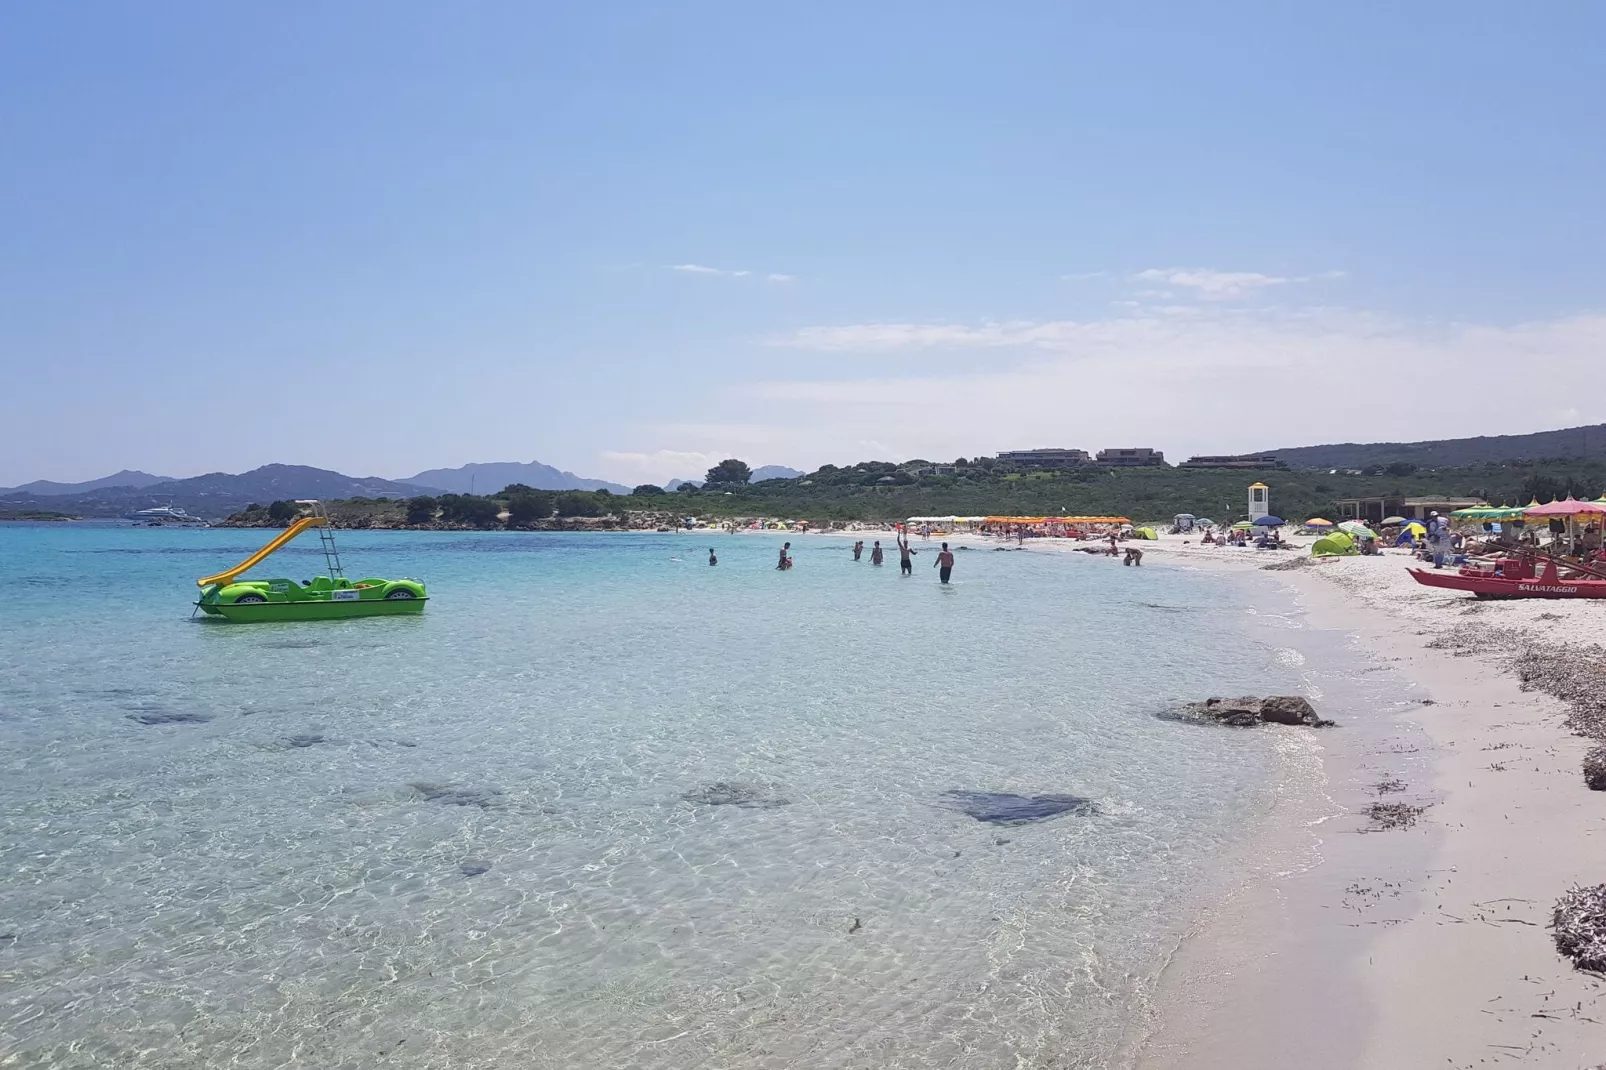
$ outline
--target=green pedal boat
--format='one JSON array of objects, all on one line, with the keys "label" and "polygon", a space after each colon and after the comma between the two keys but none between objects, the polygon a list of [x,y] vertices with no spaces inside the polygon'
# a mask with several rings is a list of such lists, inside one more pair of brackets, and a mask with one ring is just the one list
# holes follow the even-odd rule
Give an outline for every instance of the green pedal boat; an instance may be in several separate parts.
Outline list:
[{"label": "green pedal boat", "polygon": [[[428,598],[424,583],[415,580],[368,578],[354,581],[345,579],[328,516],[318,501],[305,500],[296,502],[310,510],[252,556],[234,568],[196,580],[202,592],[195,605],[199,611],[234,622],[304,621],[422,613]],[[302,583],[287,579],[252,580],[242,581],[238,578],[308,529],[318,528],[330,574]]]}]

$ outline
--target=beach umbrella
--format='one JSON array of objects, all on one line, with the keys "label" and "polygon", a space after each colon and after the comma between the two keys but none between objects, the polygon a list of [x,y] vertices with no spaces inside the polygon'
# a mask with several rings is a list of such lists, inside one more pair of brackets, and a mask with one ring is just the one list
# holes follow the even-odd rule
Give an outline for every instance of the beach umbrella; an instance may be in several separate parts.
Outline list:
[{"label": "beach umbrella", "polygon": [[1564,500],[1527,508],[1525,515],[1531,517],[1551,517],[1574,516],[1586,514],[1606,514],[1606,503],[1591,501],[1581,501],[1570,497]]},{"label": "beach umbrella", "polygon": [[1214,520],[1206,518],[1197,518],[1194,525],[1201,527],[1214,527],[1218,526]]},{"label": "beach umbrella", "polygon": [[1250,530],[1254,525],[1250,522],[1246,520],[1237,522],[1232,525],[1232,530]]},{"label": "beach umbrella", "polygon": [[1358,521],[1351,520],[1342,522],[1337,525],[1339,531],[1361,538],[1375,538],[1375,533],[1364,524]]},{"label": "beach umbrella", "polygon": [[1385,526],[1402,525],[1409,523],[1409,519],[1399,516],[1394,516],[1383,519],[1381,523]]},{"label": "beach umbrella", "polygon": [[1271,527],[1276,527],[1281,526],[1285,523],[1281,518],[1271,515],[1267,515],[1259,518],[1253,522],[1254,526]]},{"label": "beach umbrella", "polygon": [[1329,527],[1333,526],[1331,521],[1319,517],[1308,519],[1305,523],[1305,527]]}]

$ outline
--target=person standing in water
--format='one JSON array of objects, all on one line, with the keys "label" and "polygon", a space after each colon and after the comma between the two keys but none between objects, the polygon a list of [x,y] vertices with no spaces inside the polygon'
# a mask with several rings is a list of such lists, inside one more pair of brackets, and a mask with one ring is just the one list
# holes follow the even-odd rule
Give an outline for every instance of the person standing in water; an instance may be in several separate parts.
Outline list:
[{"label": "person standing in water", "polygon": [[718,562],[714,548],[710,548],[709,551],[708,564],[711,566],[716,566]]},{"label": "person standing in water", "polygon": [[854,545],[853,550],[853,560],[856,562],[860,561],[864,546],[863,540],[857,540]]},{"label": "person standing in water", "polygon": [[786,570],[792,568],[792,560],[789,555],[790,543],[786,541],[780,551],[777,570]]},{"label": "person standing in water", "polygon": [[936,559],[935,566],[939,568],[939,575],[940,583],[944,585],[949,584],[954,564],[954,554],[950,551],[947,543],[943,541],[941,550]]},{"label": "person standing in water", "polygon": [[883,563],[884,558],[884,554],[879,540],[875,540],[871,555],[871,561],[872,565],[879,566]]},{"label": "person standing in water", "polygon": [[898,534],[897,543],[900,554],[900,565],[901,575],[912,575],[912,553],[906,533],[901,530]]}]

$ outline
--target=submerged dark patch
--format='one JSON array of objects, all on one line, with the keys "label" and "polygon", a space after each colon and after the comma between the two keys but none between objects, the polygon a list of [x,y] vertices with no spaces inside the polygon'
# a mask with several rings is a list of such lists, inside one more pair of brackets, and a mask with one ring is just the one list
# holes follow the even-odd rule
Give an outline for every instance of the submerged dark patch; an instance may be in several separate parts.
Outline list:
[{"label": "submerged dark patch", "polygon": [[735,806],[745,808],[772,808],[788,805],[789,800],[774,794],[764,786],[740,782],[717,782],[682,794],[680,799],[694,804],[714,806]]},{"label": "submerged dark patch", "polygon": [[490,862],[478,861],[465,861],[460,864],[459,869],[461,874],[467,877],[471,877],[481,875],[487,872],[492,868]]},{"label": "submerged dark patch", "polygon": [[326,737],[320,733],[305,733],[287,737],[285,741],[290,748],[306,748],[327,742]]},{"label": "submerged dark patch", "polygon": [[978,792],[952,790],[942,794],[945,804],[979,821],[996,825],[1011,826],[1027,824],[1050,819],[1068,813],[1091,815],[1098,813],[1096,805],[1092,800],[1072,795],[1055,794],[1028,796],[1005,793]]},{"label": "submerged dark patch", "polygon": [[213,719],[210,715],[180,711],[156,710],[152,709],[126,714],[127,718],[146,725],[205,723]]},{"label": "submerged dark patch", "polygon": [[425,800],[446,805],[469,806],[487,809],[500,805],[502,793],[501,789],[478,787],[465,787],[448,784],[437,784],[425,782],[414,782],[408,786],[423,796]]}]

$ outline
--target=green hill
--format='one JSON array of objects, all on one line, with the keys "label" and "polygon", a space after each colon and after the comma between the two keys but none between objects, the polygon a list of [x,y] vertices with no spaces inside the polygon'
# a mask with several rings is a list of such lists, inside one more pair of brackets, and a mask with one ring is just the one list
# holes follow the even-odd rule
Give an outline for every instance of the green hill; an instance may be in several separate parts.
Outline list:
[{"label": "green hill", "polygon": [[1331,444],[1268,450],[1294,469],[1358,469],[1395,464],[1412,464],[1424,468],[1445,468],[1555,459],[1572,460],[1606,460],[1606,423],[1523,435],[1480,436],[1471,438],[1409,442]]}]

